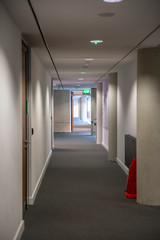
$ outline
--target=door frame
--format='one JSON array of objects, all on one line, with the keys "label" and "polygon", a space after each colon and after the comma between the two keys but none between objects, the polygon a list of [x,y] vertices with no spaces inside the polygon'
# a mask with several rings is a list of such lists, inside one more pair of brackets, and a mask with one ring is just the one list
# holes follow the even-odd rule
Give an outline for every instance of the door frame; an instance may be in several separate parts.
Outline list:
[{"label": "door frame", "polygon": [[[31,110],[30,97],[30,86],[31,88],[30,79],[30,49],[24,41],[22,39],[22,62],[23,60],[23,51],[25,54],[25,73],[24,71],[25,77],[25,95],[26,97],[25,104],[23,102],[23,85],[22,88],[22,200],[23,216],[24,219],[24,216],[29,204],[29,166],[31,153],[30,149],[31,149],[30,145],[31,141],[31,130],[30,132],[31,127],[30,108]],[[25,184],[24,181],[24,177],[23,179],[24,173],[24,164],[23,153],[24,149],[23,128],[23,107],[25,108],[26,116],[26,137],[25,135],[27,141],[26,146],[27,146],[26,151],[26,170],[25,175],[26,173],[25,180]],[[26,185],[25,194],[26,194],[25,198],[25,202],[23,199],[24,189],[24,184]],[[23,64],[22,66],[22,72],[23,70]],[[23,76],[23,71],[22,73],[22,78]]]},{"label": "door frame", "polygon": [[71,132],[73,132],[74,124],[74,118],[73,117],[74,113],[73,102],[73,98],[74,94],[72,90],[71,93]]},{"label": "door frame", "polygon": [[52,77],[51,79],[51,148],[53,151],[54,147],[54,81],[53,83],[54,79]]}]

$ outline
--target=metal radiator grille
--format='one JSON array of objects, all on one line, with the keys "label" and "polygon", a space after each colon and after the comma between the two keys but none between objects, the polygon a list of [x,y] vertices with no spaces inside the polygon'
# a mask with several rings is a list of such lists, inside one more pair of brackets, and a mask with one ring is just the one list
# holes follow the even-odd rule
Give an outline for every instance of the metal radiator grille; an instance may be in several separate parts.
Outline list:
[{"label": "metal radiator grille", "polygon": [[128,135],[125,135],[125,165],[129,168],[130,165],[134,157],[135,159],[136,157],[136,138],[132,136]]}]

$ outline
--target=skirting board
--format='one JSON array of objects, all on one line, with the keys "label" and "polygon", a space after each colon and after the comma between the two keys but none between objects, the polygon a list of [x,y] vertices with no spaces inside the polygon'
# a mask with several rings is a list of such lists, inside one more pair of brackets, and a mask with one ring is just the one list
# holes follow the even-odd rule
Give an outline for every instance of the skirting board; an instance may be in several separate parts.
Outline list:
[{"label": "skirting board", "polygon": [[29,197],[29,205],[33,205],[37,195],[39,189],[44,176],[46,170],[52,153],[52,149],[49,154],[45,164],[42,171],[37,183],[37,184],[35,188],[31,197]]},{"label": "skirting board", "polygon": [[121,168],[122,168],[124,172],[128,175],[129,171],[128,167],[124,164],[122,162],[119,158],[116,158],[116,161]]},{"label": "skirting board", "polygon": [[24,230],[24,220],[22,220],[19,226],[13,239],[14,240],[20,240]]},{"label": "skirting board", "polygon": [[103,141],[102,143],[103,147],[108,151],[108,147]]}]

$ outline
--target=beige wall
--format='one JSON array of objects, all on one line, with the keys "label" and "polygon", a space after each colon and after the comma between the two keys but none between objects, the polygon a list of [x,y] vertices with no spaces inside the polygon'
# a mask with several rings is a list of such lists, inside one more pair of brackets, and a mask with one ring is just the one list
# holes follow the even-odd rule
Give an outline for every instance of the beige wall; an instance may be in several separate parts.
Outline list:
[{"label": "beige wall", "polygon": [[54,128],[55,132],[71,132],[71,95],[69,90],[54,90]]},{"label": "beige wall", "polygon": [[[0,2],[0,14],[1,18],[0,25],[1,32],[0,37],[0,117],[0,195],[0,239],[5,240],[19,240],[24,228],[24,223],[22,215],[22,58],[21,60],[22,52],[21,33],[16,27],[8,14],[7,14]],[[50,77],[33,51],[31,53],[31,72],[30,121],[31,122],[30,127],[34,127],[34,134],[31,138],[31,153],[29,175],[29,199],[31,203],[33,203],[38,189],[51,152],[51,115],[50,111],[51,107],[51,93],[51,86]]]},{"label": "beige wall", "polygon": [[104,147],[108,150],[108,80],[104,80],[103,82],[102,99],[102,110],[103,118],[102,133],[102,143]]},{"label": "beige wall", "polygon": [[22,212],[22,88],[21,81],[22,77],[21,66],[22,62],[21,57],[21,35],[20,33],[0,3],[0,14],[1,18],[0,23],[0,31],[1,29],[0,38],[0,239],[5,240],[12,240],[16,234],[18,228],[23,229]]},{"label": "beige wall", "polygon": [[[127,174],[128,170],[125,166],[125,144],[124,137],[126,133],[135,137],[137,136],[137,65],[136,56],[133,56],[132,60],[125,64],[121,63],[117,69],[116,68],[118,74],[117,85],[117,158],[118,164],[119,162]],[[103,83],[103,144],[106,149],[108,149],[108,144],[109,146],[108,139],[107,119],[108,117],[108,92],[107,81],[106,79]]]},{"label": "beige wall", "polygon": [[98,83],[97,86],[96,102],[96,113],[97,117],[96,132],[96,143],[98,144],[102,144],[102,83]]},{"label": "beige wall", "polygon": [[142,204],[149,205],[156,205],[160,206],[160,69],[159,65],[160,61],[160,48],[145,48],[138,51],[138,60],[137,93],[137,104],[138,108],[137,115],[137,201]]},{"label": "beige wall", "polygon": [[[96,113],[96,88],[91,88],[91,122],[95,119],[97,118]],[[93,127],[93,122],[91,125],[91,134],[93,135],[93,129],[95,133],[94,134],[96,134],[96,127]]]},{"label": "beige wall", "polygon": [[116,161],[117,155],[117,73],[109,73],[108,76],[108,160],[111,161]]},{"label": "beige wall", "polygon": [[118,160],[120,160],[124,165],[125,161],[125,144],[124,137],[126,133],[135,137],[137,136],[137,72],[136,59],[135,59],[127,64],[125,64],[120,66],[118,71],[118,75],[117,96],[117,154]]},{"label": "beige wall", "polygon": [[31,205],[33,203],[39,186],[38,185],[41,178],[41,174],[43,173],[44,167],[47,163],[51,149],[51,79],[49,74],[48,74],[36,55],[32,49],[31,54],[31,127],[34,128],[34,135],[31,136],[31,152],[30,175],[30,186],[29,190],[30,190],[29,196]]}]

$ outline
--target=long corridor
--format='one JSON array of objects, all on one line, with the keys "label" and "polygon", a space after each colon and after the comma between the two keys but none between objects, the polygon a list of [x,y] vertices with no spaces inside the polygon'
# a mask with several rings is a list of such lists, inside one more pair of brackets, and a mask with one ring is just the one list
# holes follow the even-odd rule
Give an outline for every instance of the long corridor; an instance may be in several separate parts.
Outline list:
[{"label": "long corridor", "polygon": [[21,240],[108,240],[156,240],[160,239],[160,207],[148,207],[137,204],[135,200],[130,200],[125,198],[125,192],[127,177],[118,164],[107,160],[107,152],[101,145],[97,145],[94,136],[83,134],[55,134],[55,147],[49,165],[34,205],[29,207],[25,217],[25,230]]}]

